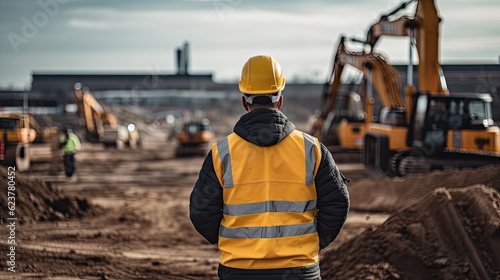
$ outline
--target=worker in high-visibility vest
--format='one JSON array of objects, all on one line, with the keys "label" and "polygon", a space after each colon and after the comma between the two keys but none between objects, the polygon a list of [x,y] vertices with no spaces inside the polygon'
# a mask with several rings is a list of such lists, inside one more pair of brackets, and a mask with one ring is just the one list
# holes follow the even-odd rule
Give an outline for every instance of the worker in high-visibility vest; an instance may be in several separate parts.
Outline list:
[{"label": "worker in high-visibility vest", "polygon": [[346,185],[347,180],[339,171],[329,151],[315,138],[298,130],[280,110],[283,103],[282,89],[286,86],[279,63],[271,57],[262,55],[249,58],[243,67],[238,87],[242,93],[242,104],[248,113],[242,116],[234,127],[234,133],[214,143],[204,162],[190,198],[190,218],[197,231],[209,242],[218,245],[221,255],[218,271],[219,279],[320,279],[319,252],[336,238],[346,219],[349,208],[349,197]]},{"label": "worker in high-visibility vest", "polygon": [[67,178],[71,181],[77,181],[76,166],[76,160],[75,156],[77,152],[81,149],[81,143],[77,135],[73,131],[71,127],[68,126],[64,128],[63,132],[60,136],[60,145],[63,150],[63,159],[65,174]]}]

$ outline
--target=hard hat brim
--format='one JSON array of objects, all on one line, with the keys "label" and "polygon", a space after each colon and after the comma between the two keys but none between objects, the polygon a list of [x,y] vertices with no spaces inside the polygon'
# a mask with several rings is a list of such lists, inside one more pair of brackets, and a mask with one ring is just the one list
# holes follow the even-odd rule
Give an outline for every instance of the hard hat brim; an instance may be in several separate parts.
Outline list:
[{"label": "hard hat brim", "polygon": [[254,90],[251,88],[245,87],[243,86],[241,81],[239,81],[239,91],[245,94],[260,95],[277,93],[281,91],[285,88],[285,80],[283,77],[283,85],[280,87],[275,89],[263,90]]}]

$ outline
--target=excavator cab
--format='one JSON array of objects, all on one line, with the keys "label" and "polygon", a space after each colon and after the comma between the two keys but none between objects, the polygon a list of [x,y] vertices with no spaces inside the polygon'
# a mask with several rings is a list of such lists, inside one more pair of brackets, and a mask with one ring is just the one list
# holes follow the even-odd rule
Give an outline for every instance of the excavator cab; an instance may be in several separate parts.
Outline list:
[{"label": "excavator cab", "polygon": [[[488,94],[454,94],[453,96],[445,95],[424,94],[416,93],[410,122],[407,127],[407,133],[403,133],[405,127],[392,126],[389,133],[367,133],[365,137],[364,158],[365,170],[371,175],[377,177],[388,175],[404,176],[411,173],[420,173],[453,168],[472,168],[492,164],[500,164],[500,128],[493,123],[491,107],[492,97]],[[395,140],[404,137],[406,141],[405,145],[394,146]],[[400,135],[395,134],[401,129]]]},{"label": "excavator cab", "polygon": [[410,124],[407,142],[407,146],[424,147],[432,147],[434,151],[439,152],[447,148],[456,148],[476,150],[485,150],[495,152],[500,150],[497,136],[493,132],[499,129],[494,124],[491,108],[492,97],[488,94],[456,94],[452,96],[421,94],[415,95],[414,112]]},{"label": "excavator cab", "polygon": [[336,96],[337,100],[334,109],[326,117],[322,129],[322,140],[329,146],[339,146],[345,149],[359,149],[363,144],[364,131],[363,128],[366,116],[366,114],[363,108],[363,101],[358,93],[352,91],[347,94],[340,94]]}]

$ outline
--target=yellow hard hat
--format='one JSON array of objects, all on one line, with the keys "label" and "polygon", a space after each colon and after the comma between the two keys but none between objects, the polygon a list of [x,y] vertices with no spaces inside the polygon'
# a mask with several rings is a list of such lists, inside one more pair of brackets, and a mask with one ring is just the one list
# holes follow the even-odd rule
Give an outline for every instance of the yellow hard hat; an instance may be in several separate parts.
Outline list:
[{"label": "yellow hard hat", "polygon": [[239,89],[242,93],[255,95],[270,94],[280,92],[285,86],[285,80],[282,74],[280,64],[275,59],[270,56],[262,55],[250,57],[244,65],[241,74],[241,78],[239,81]]}]

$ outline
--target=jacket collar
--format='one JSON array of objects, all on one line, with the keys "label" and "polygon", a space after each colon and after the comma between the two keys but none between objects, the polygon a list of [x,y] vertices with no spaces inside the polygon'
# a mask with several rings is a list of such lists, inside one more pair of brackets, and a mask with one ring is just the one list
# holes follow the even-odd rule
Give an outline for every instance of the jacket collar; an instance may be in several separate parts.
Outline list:
[{"label": "jacket collar", "polygon": [[263,147],[271,146],[277,144],[295,130],[295,125],[289,121],[289,120],[282,112],[277,109],[263,108],[256,109],[242,116],[236,124],[233,131],[239,136],[248,141],[256,145]]}]

